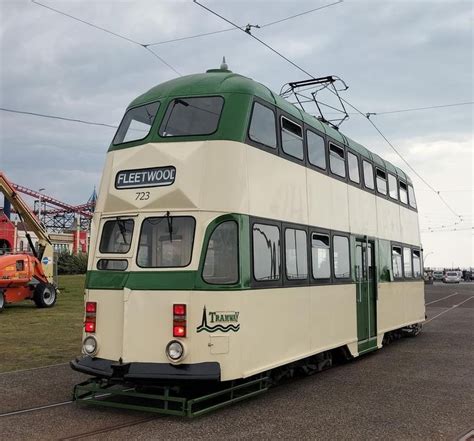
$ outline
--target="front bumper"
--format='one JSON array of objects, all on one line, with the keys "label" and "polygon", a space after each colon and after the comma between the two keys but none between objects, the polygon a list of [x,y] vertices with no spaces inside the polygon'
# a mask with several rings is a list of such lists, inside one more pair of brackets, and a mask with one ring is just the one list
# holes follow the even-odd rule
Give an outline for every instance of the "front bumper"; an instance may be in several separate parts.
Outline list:
[{"label": "front bumper", "polygon": [[70,362],[71,368],[79,372],[101,378],[104,378],[116,381],[136,381],[185,380],[219,381],[221,375],[219,362],[207,362],[192,364],[173,365],[168,363],[143,363],[139,362],[121,363],[115,361],[87,356],[76,359]]}]

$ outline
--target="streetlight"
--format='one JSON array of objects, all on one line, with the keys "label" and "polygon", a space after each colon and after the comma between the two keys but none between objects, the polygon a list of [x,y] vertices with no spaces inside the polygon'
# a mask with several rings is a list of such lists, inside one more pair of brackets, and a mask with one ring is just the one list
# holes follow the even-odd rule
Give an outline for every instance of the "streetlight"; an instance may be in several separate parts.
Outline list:
[{"label": "streetlight", "polygon": [[38,213],[38,219],[41,224],[41,192],[42,192],[46,189],[44,188],[40,188],[38,191],[39,195],[38,198],[39,202]]},{"label": "streetlight", "polygon": [[426,254],[423,259],[423,266],[426,267],[426,264],[425,266],[427,258],[427,257],[433,254],[434,254],[434,252],[430,252]]}]

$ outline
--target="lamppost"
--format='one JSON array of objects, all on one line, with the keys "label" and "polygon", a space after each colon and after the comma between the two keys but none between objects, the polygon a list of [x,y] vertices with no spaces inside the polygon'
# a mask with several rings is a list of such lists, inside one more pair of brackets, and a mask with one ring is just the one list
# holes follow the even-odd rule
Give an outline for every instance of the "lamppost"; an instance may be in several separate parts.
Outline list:
[{"label": "lamppost", "polygon": [[426,267],[426,261],[428,257],[429,256],[433,254],[434,254],[434,252],[431,252],[427,253],[424,257],[423,262],[423,266]]},{"label": "lamppost", "polygon": [[44,188],[40,188],[38,191],[39,194],[38,199],[39,203],[38,212],[38,219],[41,224],[41,195],[42,197],[41,192],[42,192],[46,189]]}]

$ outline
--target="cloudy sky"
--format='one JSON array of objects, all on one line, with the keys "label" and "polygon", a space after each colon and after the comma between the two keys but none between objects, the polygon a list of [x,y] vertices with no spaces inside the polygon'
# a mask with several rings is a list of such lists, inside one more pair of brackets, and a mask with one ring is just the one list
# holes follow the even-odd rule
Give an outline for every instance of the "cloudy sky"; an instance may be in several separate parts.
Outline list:
[{"label": "cloudy sky", "polygon": [[[344,97],[365,112],[382,112],[473,101],[473,1],[353,1],[348,1],[252,32],[315,76],[338,75],[350,86]],[[174,78],[177,74],[140,46],[88,26],[26,0],[0,0],[1,87],[0,107],[117,125],[125,108],[132,99],[158,83]],[[474,265],[472,225],[473,205],[473,105],[467,105],[373,116],[375,122],[419,174],[437,190],[462,220],[452,214],[434,193],[408,170],[414,181],[418,199],[422,236],[427,266]],[[8,113],[0,110],[0,168],[16,183],[35,189],[45,186],[47,194],[73,204],[85,202],[99,181],[107,148],[115,129]],[[153,43],[228,28],[228,24],[195,5],[192,1],[37,0],[44,4],[141,43]],[[208,36],[152,46],[153,50],[182,74],[196,73],[219,65],[224,54],[231,70],[253,78],[278,91],[283,83],[307,78],[302,73],[242,32],[237,30]],[[330,3],[336,0],[298,1],[203,1],[204,4],[239,24],[264,24]],[[408,169],[364,118],[351,114],[351,119],[343,124],[342,131],[403,169]]]}]

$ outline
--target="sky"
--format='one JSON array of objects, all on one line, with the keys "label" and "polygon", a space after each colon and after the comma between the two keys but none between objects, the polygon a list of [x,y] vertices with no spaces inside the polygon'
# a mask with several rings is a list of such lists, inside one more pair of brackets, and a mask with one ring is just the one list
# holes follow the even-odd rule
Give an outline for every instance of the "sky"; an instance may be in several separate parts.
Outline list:
[{"label": "sky", "polygon": [[[253,33],[314,76],[337,75],[350,87],[342,96],[363,111],[376,113],[473,101],[473,1],[436,1],[346,0],[341,3],[261,29],[251,28]],[[0,107],[118,125],[127,105],[136,97],[159,83],[176,77],[177,73],[141,46],[73,20],[27,0],[0,0]],[[374,122],[421,177],[440,193],[457,216],[411,171],[363,117],[354,115],[341,126],[341,131],[407,172],[413,180],[418,201],[421,235],[426,265],[435,267],[474,266],[472,221],[473,209],[473,136],[474,116],[472,104],[459,106],[371,116]],[[107,149],[114,134],[114,129],[0,111],[0,168],[13,182],[33,189],[46,188],[45,193],[71,204],[84,203],[99,183]],[[189,1],[37,0],[43,4],[144,44],[152,43],[229,28],[229,24]],[[191,74],[218,67],[224,54],[231,70],[257,80],[277,92],[286,82],[307,79],[306,75],[239,30],[151,46],[156,53],[181,74]],[[201,1],[204,4],[239,25],[261,25],[332,3],[337,0],[297,1]]]}]

